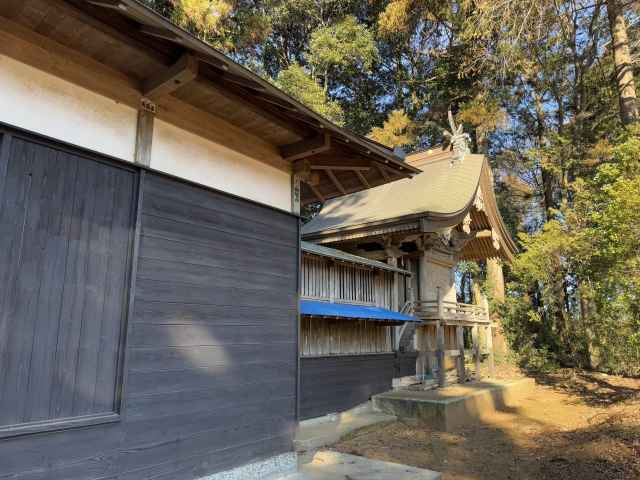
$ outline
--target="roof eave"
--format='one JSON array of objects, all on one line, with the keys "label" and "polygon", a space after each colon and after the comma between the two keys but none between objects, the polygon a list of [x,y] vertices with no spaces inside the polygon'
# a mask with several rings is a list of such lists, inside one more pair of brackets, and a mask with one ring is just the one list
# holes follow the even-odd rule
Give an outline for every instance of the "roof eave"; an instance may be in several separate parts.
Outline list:
[{"label": "roof eave", "polygon": [[233,73],[259,85],[261,89],[289,104],[309,119],[313,120],[318,128],[328,130],[339,136],[348,143],[354,143],[363,149],[365,155],[376,155],[381,162],[396,170],[401,177],[409,177],[422,171],[404,162],[391,151],[358,135],[352,133],[336,125],[280,90],[254,73],[239,64],[214,48],[168,20],[138,0],[119,0],[118,5],[122,5],[123,14],[129,14],[139,21],[157,28],[164,29],[174,35],[174,41],[184,47],[194,50],[206,58],[199,58],[204,61],[208,59],[218,64],[225,64]]}]

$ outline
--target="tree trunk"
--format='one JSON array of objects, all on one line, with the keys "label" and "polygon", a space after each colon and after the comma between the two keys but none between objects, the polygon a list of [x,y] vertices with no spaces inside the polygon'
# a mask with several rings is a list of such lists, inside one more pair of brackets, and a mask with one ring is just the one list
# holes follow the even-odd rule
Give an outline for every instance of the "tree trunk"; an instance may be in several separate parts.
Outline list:
[{"label": "tree trunk", "polygon": [[628,125],[638,121],[640,115],[637,101],[635,84],[625,18],[622,6],[619,0],[607,0],[607,7],[611,37],[613,55],[615,68],[616,82],[618,91],[620,108],[620,114],[623,124]]}]

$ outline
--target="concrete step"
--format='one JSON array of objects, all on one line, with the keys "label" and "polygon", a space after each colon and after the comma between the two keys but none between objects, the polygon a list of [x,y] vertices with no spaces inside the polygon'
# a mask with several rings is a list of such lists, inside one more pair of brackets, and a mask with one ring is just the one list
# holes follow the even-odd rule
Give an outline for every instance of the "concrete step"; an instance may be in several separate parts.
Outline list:
[{"label": "concrete step", "polygon": [[517,405],[518,399],[522,396],[530,393],[535,385],[535,380],[528,378],[508,381],[484,381],[461,384],[433,390],[398,390],[375,395],[372,400],[375,409],[390,415],[395,415],[400,418],[407,418],[423,422],[435,429],[443,431],[450,431],[458,427],[482,420],[482,416],[498,411],[506,411]]},{"label": "concrete step", "polygon": [[373,410],[371,402],[367,403],[341,414],[330,415],[316,419],[302,421],[299,425],[295,437],[294,444],[296,451],[307,451],[316,449],[333,444],[345,435],[360,428],[379,423],[396,420],[395,416]]},{"label": "concrete step", "polygon": [[283,480],[412,480],[440,480],[442,477],[440,473],[399,464],[379,461],[332,451],[317,451],[308,462],[300,465],[299,473],[285,477]]}]

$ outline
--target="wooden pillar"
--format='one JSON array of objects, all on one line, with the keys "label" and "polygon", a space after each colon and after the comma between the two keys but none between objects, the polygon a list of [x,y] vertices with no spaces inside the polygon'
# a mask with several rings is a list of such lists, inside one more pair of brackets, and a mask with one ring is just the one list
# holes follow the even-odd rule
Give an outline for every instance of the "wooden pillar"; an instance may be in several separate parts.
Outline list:
[{"label": "wooden pillar", "polygon": [[[505,285],[502,264],[501,260],[495,258],[487,259],[487,280],[492,299],[499,304],[505,301]],[[501,322],[499,316],[496,312],[489,312],[487,301],[487,311],[495,328],[492,329],[494,349],[495,353],[502,357],[506,355],[508,351],[508,345],[502,330]]]},{"label": "wooden pillar", "polygon": [[494,378],[495,374],[495,364],[493,342],[493,337],[492,328],[491,324],[486,326],[486,340],[489,357],[488,356],[489,368],[489,376]]},{"label": "wooden pillar", "polygon": [[487,279],[493,299],[499,302],[505,301],[505,287],[503,271],[501,261],[496,258],[490,258],[486,260],[487,270]]},{"label": "wooden pillar", "polygon": [[475,377],[476,381],[481,379],[480,368],[480,363],[481,358],[480,357],[479,332],[479,328],[476,323],[472,328],[472,334],[473,354],[475,362],[475,366],[476,372]]},{"label": "wooden pillar", "polygon": [[437,286],[439,287],[436,287],[436,295],[438,314],[438,319],[440,320],[444,320],[444,307],[441,287]]},{"label": "wooden pillar", "polygon": [[461,324],[456,327],[456,333],[457,345],[459,353],[457,364],[458,374],[459,383],[465,383],[466,379],[465,365],[464,346],[464,328]]},{"label": "wooden pillar", "polygon": [[441,322],[438,322],[436,329],[437,349],[436,353],[437,357],[438,367],[438,382],[440,387],[445,387],[446,385],[445,353],[445,338],[444,327]]}]

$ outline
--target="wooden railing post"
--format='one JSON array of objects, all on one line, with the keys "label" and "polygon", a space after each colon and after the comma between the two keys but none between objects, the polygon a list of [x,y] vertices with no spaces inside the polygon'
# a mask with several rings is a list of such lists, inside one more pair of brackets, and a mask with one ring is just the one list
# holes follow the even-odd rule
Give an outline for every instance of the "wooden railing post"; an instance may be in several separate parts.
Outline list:
[{"label": "wooden railing post", "polygon": [[478,324],[474,324],[472,328],[472,336],[473,352],[475,363],[475,367],[476,371],[475,378],[477,381],[481,379],[480,366],[480,351],[478,334],[479,332]]},{"label": "wooden railing post", "polygon": [[457,345],[459,353],[457,365],[458,367],[458,375],[459,383],[464,383],[466,380],[465,364],[464,343],[464,327],[461,325],[456,325],[456,331]]},{"label": "wooden railing post", "polygon": [[437,324],[437,329],[436,333],[437,341],[437,352],[436,352],[438,364],[438,382],[441,388],[446,386],[445,352],[445,342],[444,327],[440,321]]}]

